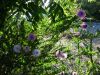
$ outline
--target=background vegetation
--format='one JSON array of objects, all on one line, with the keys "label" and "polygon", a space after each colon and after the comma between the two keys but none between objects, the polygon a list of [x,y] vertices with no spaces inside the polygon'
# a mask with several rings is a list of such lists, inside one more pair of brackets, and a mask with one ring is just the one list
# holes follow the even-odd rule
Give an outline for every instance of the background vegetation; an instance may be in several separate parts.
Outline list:
[{"label": "background vegetation", "polygon": [[[81,8],[81,7],[90,12],[85,12],[89,15],[91,15],[97,19],[99,19],[100,17],[96,16],[100,13],[95,11],[99,11],[99,7],[92,9],[94,10],[88,10],[91,8],[87,8],[90,6],[84,6],[84,2],[81,6],[81,3],[80,4],[75,0],[50,0],[48,6],[45,5],[46,0],[45,1],[45,2],[41,0],[0,0],[0,75],[57,75],[63,73],[70,75],[73,73],[71,72],[77,72],[78,75],[99,75],[100,73],[100,63],[99,59],[100,55],[100,48],[96,48],[95,51],[92,45],[92,38],[100,36],[99,31],[95,34],[90,34],[92,33],[81,31],[81,35],[77,36],[71,32],[78,32],[80,27],[80,25],[82,22],[77,16],[77,10]],[[64,58],[64,60],[60,60],[55,54],[57,50],[63,51],[61,52],[67,53],[67,58]],[[41,53],[39,57],[37,57],[33,56],[32,51],[35,49],[39,49]],[[13,50],[15,45],[17,45],[17,44],[21,45],[21,49],[20,53],[17,53]],[[35,41],[30,41],[27,39],[30,33],[33,33],[36,37]],[[27,53],[26,54],[23,48],[24,46],[29,46],[31,50]],[[80,45],[81,41],[84,45],[84,47],[81,47]],[[93,3],[97,3],[97,1],[93,2]],[[94,13],[92,12],[91,11],[94,11]],[[88,3],[91,4],[93,4],[92,3]],[[99,13],[98,14],[94,14],[97,13]],[[72,28],[72,30],[69,29]]]}]

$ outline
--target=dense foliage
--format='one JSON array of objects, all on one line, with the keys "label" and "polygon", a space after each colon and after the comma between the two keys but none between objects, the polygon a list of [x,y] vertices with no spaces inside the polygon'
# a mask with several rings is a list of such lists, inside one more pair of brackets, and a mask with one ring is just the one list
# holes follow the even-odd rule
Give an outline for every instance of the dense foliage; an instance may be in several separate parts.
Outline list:
[{"label": "dense foliage", "polygon": [[[98,62],[98,58],[100,57],[99,48],[95,50],[93,50],[92,43],[93,38],[99,36],[99,32],[94,33],[96,34],[88,33],[90,32],[83,30],[78,30],[82,27],[82,29],[86,29],[87,27],[87,23],[84,23],[81,21],[86,15],[80,19],[77,15],[77,11],[81,8],[80,7],[75,0],[50,0],[48,5],[47,0],[0,0],[0,75],[52,75],[61,74],[61,75],[65,73],[69,75],[73,74],[74,75],[74,73],[81,75],[91,75],[89,74],[95,75],[99,75],[100,73],[100,62]],[[80,28],[80,26],[81,22],[83,24]],[[96,58],[92,58],[95,57],[96,55]],[[88,24],[92,24],[90,23],[88,23]]]}]

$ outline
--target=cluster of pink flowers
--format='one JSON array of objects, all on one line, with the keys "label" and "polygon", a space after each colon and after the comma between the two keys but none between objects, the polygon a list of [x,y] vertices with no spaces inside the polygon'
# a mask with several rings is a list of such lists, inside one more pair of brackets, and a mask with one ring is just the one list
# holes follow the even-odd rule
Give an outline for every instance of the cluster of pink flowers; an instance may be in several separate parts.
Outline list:
[{"label": "cluster of pink flowers", "polygon": [[59,51],[56,51],[55,56],[61,60],[63,60],[67,58],[67,53],[65,53],[61,51],[57,50]]},{"label": "cluster of pink flowers", "polygon": [[[78,9],[77,15],[81,20],[85,20],[86,18],[86,14],[84,10],[80,9],[79,11]],[[87,27],[87,24],[88,23],[84,22],[81,24],[81,27],[84,31]]]},{"label": "cluster of pink flowers", "polygon": [[[21,44],[16,44],[15,46],[14,44],[13,51],[16,53],[20,53],[22,49],[23,49],[25,53],[27,53],[31,51],[30,47],[28,46],[23,46],[22,48]],[[29,34],[28,39],[28,40],[32,42],[35,41],[36,37],[35,34],[31,34],[33,33]],[[40,54],[40,50],[36,49],[35,48],[32,52],[32,55],[36,57],[38,57]]]}]

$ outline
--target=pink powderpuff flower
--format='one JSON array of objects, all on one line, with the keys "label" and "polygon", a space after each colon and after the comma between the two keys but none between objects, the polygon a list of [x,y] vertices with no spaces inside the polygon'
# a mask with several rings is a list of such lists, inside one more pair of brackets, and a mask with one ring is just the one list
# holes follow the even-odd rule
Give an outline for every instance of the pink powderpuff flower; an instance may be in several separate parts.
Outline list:
[{"label": "pink powderpuff flower", "polygon": [[55,56],[61,60],[63,60],[67,58],[67,54],[62,52],[63,51],[56,51],[55,55],[57,55]]},{"label": "pink powderpuff flower", "polygon": [[13,50],[15,53],[20,53],[21,49],[21,45],[17,44],[19,45],[14,45]]},{"label": "pink powderpuff flower", "polygon": [[41,52],[40,54],[40,50],[36,49],[35,48],[32,52],[33,56],[37,57],[40,56]]},{"label": "pink powderpuff flower", "polygon": [[72,72],[72,75],[77,75],[77,72]]},{"label": "pink powderpuff flower", "polygon": [[28,46],[24,46],[23,49],[25,52],[26,53],[28,53],[30,51],[30,47]]},{"label": "pink powderpuff flower", "polygon": [[87,27],[87,23],[85,22],[84,21],[81,25],[82,30],[83,29],[86,29]]},{"label": "pink powderpuff flower", "polygon": [[78,9],[77,15],[79,18],[83,20],[84,18],[85,20],[86,15],[85,11],[81,9],[79,11]]},{"label": "pink powderpuff flower", "polygon": [[36,36],[32,33],[30,33],[28,37],[29,42],[30,41],[34,41],[36,38]]}]

